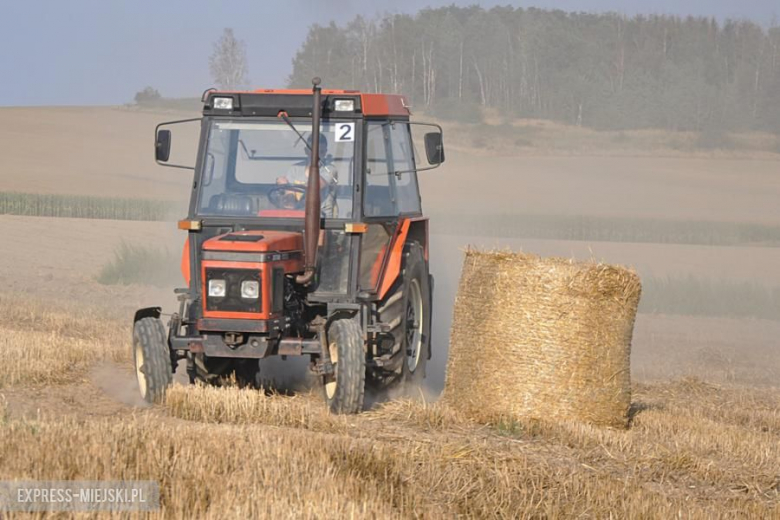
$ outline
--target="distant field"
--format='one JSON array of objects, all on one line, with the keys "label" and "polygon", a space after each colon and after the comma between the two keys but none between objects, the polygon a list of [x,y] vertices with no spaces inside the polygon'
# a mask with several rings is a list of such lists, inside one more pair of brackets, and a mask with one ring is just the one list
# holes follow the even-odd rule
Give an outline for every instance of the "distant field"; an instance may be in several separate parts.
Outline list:
[{"label": "distant field", "polygon": [[[113,197],[152,198],[167,200],[187,199],[192,178],[191,172],[160,167],[155,164],[153,154],[153,138],[155,125],[164,121],[182,118],[182,114],[109,107],[21,107],[17,108],[0,108],[0,118],[3,122],[0,132],[0,155],[3,159],[0,169],[0,191],[31,193],[82,195]],[[186,125],[177,131],[174,137],[173,152],[176,158],[186,159],[194,156],[197,136],[197,125]]]},{"label": "distant field", "polygon": [[[777,155],[758,158],[725,156],[719,153],[652,157],[653,151],[635,156],[602,156],[595,150],[539,149],[518,157],[472,145],[450,149],[443,168],[420,174],[424,208],[430,214],[517,214],[735,222],[780,225],[780,183],[776,182],[780,164]],[[186,202],[191,186],[191,172],[160,167],[154,163],[152,142],[154,127],[160,122],[197,115],[193,112],[157,111],[110,107],[24,107],[0,109],[0,153],[4,159],[0,171],[0,191],[133,198],[150,198]],[[198,128],[191,124],[174,128],[173,159],[193,165]],[[554,139],[564,129],[546,129]],[[479,129],[470,129],[473,139],[479,137]]]},{"label": "distant field", "polygon": [[551,155],[560,154],[592,155],[689,157],[694,156],[707,157],[715,155],[725,158],[746,158],[759,156],[776,160],[780,159],[780,137],[766,132],[731,133],[714,131],[704,132],[682,131],[674,132],[656,129],[603,131],[545,120],[533,120],[521,119],[509,121],[499,111],[489,110],[486,115],[484,123],[473,124],[451,123],[447,125],[448,144],[463,150],[479,150],[484,154],[509,154],[521,156],[542,153]]},{"label": "distant field", "polygon": [[651,277],[643,277],[642,282],[643,288],[639,312],[671,315],[749,318],[780,321],[780,286],[770,286],[754,282],[736,282],[728,280],[717,280],[695,277],[690,274],[686,277],[678,276],[663,278]]},{"label": "distant field", "polygon": [[97,219],[155,221],[172,220],[176,212],[182,215],[183,208],[171,202],[152,199],[99,197],[89,196],[50,194],[40,194],[5,192],[0,192],[0,215],[38,216],[49,217]]},{"label": "distant field", "polygon": [[563,215],[501,214],[466,214],[435,214],[430,216],[438,233],[453,235],[583,241],[705,245],[710,246],[743,246],[780,247],[780,225],[701,221]]},{"label": "distant field", "polygon": [[766,160],[707,157],[625,157],[561,155],[534,155],[517,157],[452,151],[441,169],[420,173],[424,209],[430,214],[449,215],[545,215],[569,217],[695,221],[780,225],[780,183],[778,179],[780,160]]},{"label": "distant field", "polygon": [[[436,233],[451,235],[557,240],[734,246],[780,247],[780,227],[762,224],[606,217],[516,214],[430,214]],[[187,212],[183,203],[150,199],[84,196],[74,195],[0,192],[0,215],[34,216],[96,219],[157,221],[174,220]]]}]

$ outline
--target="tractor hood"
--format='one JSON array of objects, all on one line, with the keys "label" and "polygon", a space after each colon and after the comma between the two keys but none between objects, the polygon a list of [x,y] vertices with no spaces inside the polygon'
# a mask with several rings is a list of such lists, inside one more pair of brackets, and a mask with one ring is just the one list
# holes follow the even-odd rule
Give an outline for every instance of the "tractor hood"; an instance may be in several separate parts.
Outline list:
[{"label": "tractor hood", "polygon": [[274,231],[238,231],[217,236],[206,241],[203,245],[203,251],[247,252],[251,253],[284,252],[303,251],[303,238],[301,233]]}]

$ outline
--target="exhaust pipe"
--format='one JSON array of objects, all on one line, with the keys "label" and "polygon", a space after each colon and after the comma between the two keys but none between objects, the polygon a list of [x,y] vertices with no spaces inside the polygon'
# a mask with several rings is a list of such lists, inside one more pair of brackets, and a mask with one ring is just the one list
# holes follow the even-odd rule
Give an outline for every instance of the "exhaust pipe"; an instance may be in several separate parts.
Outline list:
[{"label": "exhaust pipe", "polygon": [[321,229],[320,225],[321,213],[319,152],[321,109],[321,90],[319,86],[321,82],[319,76],[312,79],[313,89],[312,128],[311,159],[308,178],[305,208],[304,243],[304,273],[296,277],[296,282],[302,285],[309,285],[313,280],[316,271],[319,237]]}]

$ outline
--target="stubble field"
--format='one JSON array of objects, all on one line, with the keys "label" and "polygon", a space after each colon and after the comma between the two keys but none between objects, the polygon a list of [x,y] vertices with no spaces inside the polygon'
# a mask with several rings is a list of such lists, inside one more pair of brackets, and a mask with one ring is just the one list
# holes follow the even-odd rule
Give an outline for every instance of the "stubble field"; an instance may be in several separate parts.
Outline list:
[{"label": "stubble field", "polygon": [[[758,244],[718,246],[525,238],[521,228],[511,236],[455,232],[432,221],[432,270],[436,278],[434,358],[425,400],[382,403],[359,417],[327,416],[315,389],[284,397],[242,390],[175,386],[166,403],[148,408],[139,401],[130,364],[130,324],[133,308],[159,304],[172,311],[174,278],[162,287],[99,284],[95,279],[123,242],[178,251],[184,239],[170,222],[137,222],[0,215],[0,353],[0,479],[152,479],[161,482],[165,517],[443,517],[666,517],[710,518],[717,516],[766,518],[780,516],[780,356],[777,350],[780,320],[728,316],[639,314],[633,343],[634,415],[629,432],[553,423],[473,424],[435,401],[443,381],[452,305],[464,246],[509,247],[546,255],[600,259],[635,266],[642,276],[683,277],[780,287],[778,248]],[[431,214],[530,214],[658,219],[779,225],[780,161],[712,158],[550,157],[487,157],[461,150],[451,153],[444,168],[421,176],[424,206]],[[181,116],[108,108],[66,109],[1,109],[6,125],[0,150],[7,159],[0,170],[0,191],[185,200],[190,186],[189,173],[157,168],[150,157],[153,124]]]}]

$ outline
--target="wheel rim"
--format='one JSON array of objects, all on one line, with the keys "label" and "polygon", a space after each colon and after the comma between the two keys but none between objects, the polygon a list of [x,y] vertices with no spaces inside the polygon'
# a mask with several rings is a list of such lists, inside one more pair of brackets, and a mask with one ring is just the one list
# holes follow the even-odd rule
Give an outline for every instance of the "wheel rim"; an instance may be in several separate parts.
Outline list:
[{"label": "wheel rim", "polygon": [[338,348],[336,342],[331,342],[328,347],[330,355],[331,362],[333,366],[333,373],[324,376],[326,394],[327,398],[332,400],[336,393],[338,383],[337,378]]},{"label": "wheel rim", "polygon": [[143,398],[146,398],[148,387],[147,379],[145,373],[145,368],[144,364],[145,362],[144,353],[140,341],[135,341],[135,362],[136,374],[141,394]]},{"label": "wheel rim", "polygon": [[422,348],[423,326],[425,318],[423,308],[422,293],[418,279],[413,279],[410,284],[406,308],[406,325],[407,365],[411,373],[417,368],[419,361]]}]

